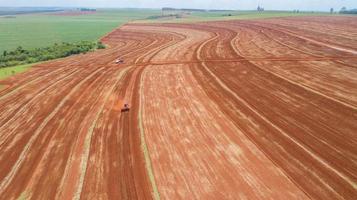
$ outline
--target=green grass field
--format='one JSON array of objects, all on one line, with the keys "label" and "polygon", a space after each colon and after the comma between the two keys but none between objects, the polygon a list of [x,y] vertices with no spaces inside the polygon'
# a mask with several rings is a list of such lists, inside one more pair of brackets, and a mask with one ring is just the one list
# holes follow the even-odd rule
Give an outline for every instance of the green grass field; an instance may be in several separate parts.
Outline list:
[{"label": "green grass field", "polygon": [[[304,16],[328,15],[330,14],[328,13],[308,12],[304,12],[296,13],[288,11],[266,11],[262,12],[252,11],[219,11],[215,12],[193,12],[189,15],[185,15],[181,18],[170,17],[166,17],[154,19],[150,19],[138,20],[135,22],[148,23],[153,23],[157,22],[164,23],[185,23],[205,21],[231,20],[236,20],[257,19],[268,18],[281,17]],[[175,11],[173,12],[163,13],[165,14],[176,14],[180,12]],[[232,16],[227,16],[230,14]]]},{"label": "green grass field", "polygon": [[[22,65],[11,67],[0,68],[0,80],[2,80],[14,75],[25,71],[31,68],[31,66],[35,65],[37,63],[33,63],[33,64]],[[0,91],[4,86],[0,84]]]},{"label": "green grass field", "polygon": [[22,65],[11,67],[0,68],[0,80],[2,80],[15,74],[23,72],[30,68],[30,67],[35,64],[29,64],[25,65]]},{"label": "green grass field", "polygon": [[14,18],[0,17],[0,54],[5,50],[12,50],[19,46],[21,46],[27,49],[50,46],[55,43],[65,42],[94,41],[98,39],[106,33],[118,26],[133,20],[146,18],[152,15],[157,15],[161,12],[159,10],[141,9],[120,9],[108,10],[99,10],[94,14],[74,16],[55,16],[52,14],[36,14],[18,15]]}]

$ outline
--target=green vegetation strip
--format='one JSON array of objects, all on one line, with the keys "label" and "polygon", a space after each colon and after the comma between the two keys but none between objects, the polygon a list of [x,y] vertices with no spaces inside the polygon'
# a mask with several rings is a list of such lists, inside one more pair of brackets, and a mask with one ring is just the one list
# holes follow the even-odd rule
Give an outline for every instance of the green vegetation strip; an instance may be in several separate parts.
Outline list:
[{"label": "green vegetation strip", "polygon": [[139,111],[138,115],[139,123],[140,134],[141,142],[141,146],[144,156],[145,160],[146,168],[149,178],[152,187],[154,198],[156,200],[160,200],[160,196],[156,183],[152,167],[151,160],[148,149],[147,144],[146,146],[145,136],[143,124],[142,115],[142,104],[143,84],[143,75],[145,71],[145,68],[141,76],[140,83],[140,90],[139,94],[140,96]]},{"label": "green vegetation strip", "polygon": [[23,191],[17,199],[18,200],[27,200],[29,195],[30,194],[26,191],[24,191],[24,193]]},{"label": "green vegetation strip", "polygon": [[23,72],[27,70],[33,65],[35,64],[27,64],[25,65],[21,65],[10,67],[8,67],[0,68],[0,80],[2,80],[9,77],[19,73]]},{"label": "green vegetation strip", "polygon": [[85,53],[89,51],[92,51],[96,49],[102,49],[106,47],[100,42],[97,43],[93,42],[82,41],[77,43],[66,43],[56,44],[52,46],[43,48],[39,48],[32,50],[25,50],[20,45],[16,50],[8,52],[4,51],[2,55],[0,55],[0,68],[19,65],[24,64],[28,64],[43,61],[51,60],[53,59],[66,57],[75,54]]},{"label": "green vegetation strip", "polygon": [[205,11],[197,12],[199,11],[190,12],[174,11],[169,12],[164,12],[163,15],[154,15],[147,18],[143,20],[138,20],[135,22],[148,23],[158,23],[156,22],[165,23],[185,23],[207,21],[234,20],[262,19],[265,18],[286,17],[301,16],[317,16],[330,15],[329,13],[319,12],[298,12],[300,13],[289,11],[266,11],[262,12],[254,11]]}]

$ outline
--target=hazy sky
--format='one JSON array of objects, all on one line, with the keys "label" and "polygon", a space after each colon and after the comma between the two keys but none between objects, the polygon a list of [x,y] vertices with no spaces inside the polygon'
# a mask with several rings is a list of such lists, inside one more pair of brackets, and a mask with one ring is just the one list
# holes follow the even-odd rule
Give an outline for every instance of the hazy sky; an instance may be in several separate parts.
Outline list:
[{"label": "hazy sky", "polygon": [[258,4],[264,7],[265,9],[286,10],[300,9],[301,10],[327,10],[332,7],[338,10],[345,5],[348,8],[357,8],[357,0],[0,0],[0,7],[23,6],[35,6],[39,7],[43,6],[74,7],[105,7],[109,8],[114,7],[128,7],[151,8],[171,7],[182,8],[193,8],[216,9],[255,9]]}]

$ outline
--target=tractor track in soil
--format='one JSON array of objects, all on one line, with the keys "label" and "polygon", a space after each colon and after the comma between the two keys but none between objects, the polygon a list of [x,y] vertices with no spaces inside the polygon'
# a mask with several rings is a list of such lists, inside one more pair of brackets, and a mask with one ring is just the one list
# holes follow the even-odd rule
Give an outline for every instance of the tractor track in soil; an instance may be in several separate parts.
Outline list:
[{"label": "tractor track in soil", "polygon": [[[203,22],[194,24],[128,24],[109,33],[100,40],[109,46],[103,50],[42,63],[31,70],[0,82],[8,85],[0,91],[0,199],[16,199],[23,196],[32,199],[272,199],[354,199],[357,195],[357,124],[357,72],[355,48],[357,28],[350,17],[302,17],[263,20]],[[121,113],[121,105],[127,101],[131,108],[129,112]],[[119,65],[114,63],[117,58],[122,58],[125,62]],[[290,26],[292,22],[302,25],[297,28]]]}]

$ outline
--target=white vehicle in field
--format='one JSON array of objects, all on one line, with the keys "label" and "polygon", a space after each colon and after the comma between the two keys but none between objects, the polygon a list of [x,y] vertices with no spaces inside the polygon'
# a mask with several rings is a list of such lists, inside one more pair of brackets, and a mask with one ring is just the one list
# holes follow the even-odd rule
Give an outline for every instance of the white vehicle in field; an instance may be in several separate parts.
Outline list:
[{"label": "white vehicle in field", "polygon": [[118,59],[114,62],[117,64],[125,63],[124,62],[122,59]]}]

